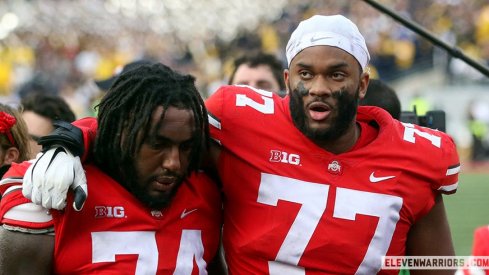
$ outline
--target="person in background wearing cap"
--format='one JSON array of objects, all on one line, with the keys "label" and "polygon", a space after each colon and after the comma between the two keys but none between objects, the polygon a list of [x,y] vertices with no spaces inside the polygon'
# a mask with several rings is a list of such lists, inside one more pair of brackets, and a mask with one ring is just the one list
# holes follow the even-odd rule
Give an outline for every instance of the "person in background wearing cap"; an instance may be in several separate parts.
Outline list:
[{"label": "person in background wearing cap", "polygon": [[96,80],[95,83],[102,91],[107,92],[112,85],[117,79],[121,74],[139,67],[139,66],[143,65],[152,64],[156,62],[150,60],[144,59],[139,59],[126,64],[126,65],[117,68],[112,76],[106,79],[100,80]]},{"label": "person in background wearing cap", "polygon": [[121,74],[128,71],[136,68],[142,65],[156,63],[148,59],[139,59],[134,61],[133,61],[122,66],[118,66],[111,77],[105,79],[93,81],[98,88],[101,92],[99,93],[91,99],[91,112],[90,116],[97,116],[97,112],[96,107],[99,103],[101,99],[109,89],[118,77]]},{"label": "person in background wearing cap", "polygon": [[[382,270],[382,256],[427,255],[455,255],[441,193],[455,193],[458,185],[459,159],[453,140],[444,133],[410,124],[403,124],[379,107],[358,106],[358,101],[365,96],[370,77],[366,70],[369,60],[369,54],[363,37],[354,23],[340,15],[328,16],[314,16],[302,22],[292,34],[286,49],[288,68],[283,72],[288,95],[282,98],[271,92],[250,87],[226,86],[219,88],[206,102],[209,113],[211,135],[216,142],[211,148],[210,154],[223,186],[224,206],[223,242],[229,273],[235,274],[397,274],[399,270]],[[49,171],[39,171],[45,178],[24,185],[25,194],[44,191],[51,198],[63,198],[67,194],[51,193],[43,184],[49,177]],[[73,188],[77,185],[67,181],[58,185]],[[411,270],[413,275],[424,270]],[[54,207],[50,200],[45,206]]]},{"label": "person in background wearing cap", "polygon": [[260,89],[276,93],[281,96],[285,96],[285,84],[283,78],[283,69],[282,62],[273,55],[259,52],[256,53],[245,55],[238,58],[234,61],[234,69],[229,79],[228,85],[248,85]]}]

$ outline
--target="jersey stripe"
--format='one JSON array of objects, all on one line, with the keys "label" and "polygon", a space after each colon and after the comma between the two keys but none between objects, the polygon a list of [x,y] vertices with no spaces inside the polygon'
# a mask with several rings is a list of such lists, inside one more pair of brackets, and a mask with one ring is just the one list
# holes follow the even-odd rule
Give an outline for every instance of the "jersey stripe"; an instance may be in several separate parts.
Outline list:
[{"label": "jersey stripe", "polygon": [[8,188],[6,190],[2,195],[2,198],[16,190],[20,189],[21,191],[22,189],[22,185],[13,185],[15,186],[11,186]]},{"label": "jersey stripe", "polygon": [[221,130],[221,124],[219,120],[210,114],[208,114],[209,124],[220,130]]},{"label": "jersey stripe", "polygon": [[456,183],[449,185],[440,186],[438,189],[438,190],[446,192],[451,192],[457,189],[458,185],[458,180]]},{"label": "jersey stripe", "polygon": [[48,212],[46,209],[41,206],[36,205],[32,203],[23,203],[25,204],[20,204],[12,208],[4,214],[3,219],[12,220],[18,221],[22,223],[49,223],[49,226],[52,220],[52,216]]},{"label": "jersey stripe", "polygon": [[457,165],[452,167],[450,167],[447,169],[446,176],[455,175],[453,174],[458,174],[460,171],[460,164]]},{"label": "jersey stripe", "polygon": [[7,178],[3,179],[0,181],[0,185],[2,185],[14,183],[18,183],[22,184],[23,180],[22,178],[17,178],[13,177],[11,178]]}]

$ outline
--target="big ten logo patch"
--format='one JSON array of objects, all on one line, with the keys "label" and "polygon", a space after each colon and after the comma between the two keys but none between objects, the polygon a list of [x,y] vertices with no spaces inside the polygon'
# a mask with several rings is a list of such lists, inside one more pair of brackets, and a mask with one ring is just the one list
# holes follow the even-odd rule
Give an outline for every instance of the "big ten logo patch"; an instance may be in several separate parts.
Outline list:
[{"label": "big ten logo patch", "polygon": [[95,218],[124,218],[125,216],[125,212],[123,207],[121,206],[95,206]]},{"label": "big ten logo patch", "polygon": [[295,165],[300,165],[300,156],[297,154],[293,154],[278,150],[270,150],[270,157],[269,161],[272,162],[277,162]]}]

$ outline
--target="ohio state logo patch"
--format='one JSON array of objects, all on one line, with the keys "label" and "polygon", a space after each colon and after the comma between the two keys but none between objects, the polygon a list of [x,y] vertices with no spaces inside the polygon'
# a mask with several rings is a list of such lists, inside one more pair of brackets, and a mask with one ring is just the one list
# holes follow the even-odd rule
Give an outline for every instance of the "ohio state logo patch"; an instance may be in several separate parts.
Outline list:
[{"label": "ohio state logo patch", "polygon": [[335,160],[334,160],[329,163],[327,168],[328,172],[335,175],[338,175],[342,174],[343,169],[339,161]]}]

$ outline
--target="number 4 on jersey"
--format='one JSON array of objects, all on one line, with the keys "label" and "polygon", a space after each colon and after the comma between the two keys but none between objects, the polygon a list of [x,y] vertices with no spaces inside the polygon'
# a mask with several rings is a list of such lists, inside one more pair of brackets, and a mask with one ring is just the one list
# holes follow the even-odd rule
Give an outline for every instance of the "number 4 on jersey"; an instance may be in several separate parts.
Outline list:
[{"label": "number 4 on jersey", "polygon": [[[116,262],[116,255],[121,255],[134,254],[138,255],[136,264],[135,275],[150,274],[157,274],[158,268],[159,250],[165,252],[163,247],[158,249],[154,231],[127,231],[123,232],[109,231],[104,232],[92,232],[92,263],[111,262]],[[193,274],[194,258],[200,274],[207,274],[205,260],[203,259],[204,249],[201,237],[201,230],[182,230],[182,234],[174,274],[189,275]]]}]

